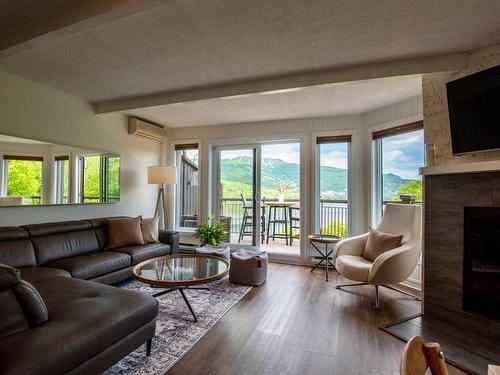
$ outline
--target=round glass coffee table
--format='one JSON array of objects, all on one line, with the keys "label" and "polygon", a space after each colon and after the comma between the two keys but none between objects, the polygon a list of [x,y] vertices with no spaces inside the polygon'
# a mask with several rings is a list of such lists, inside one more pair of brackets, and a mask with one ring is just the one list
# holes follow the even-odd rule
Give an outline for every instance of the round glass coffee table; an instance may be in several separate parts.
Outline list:
[{"label": "round glass coffee table", "polygon": [[186,290],[210,290],[205,287],[196,288],[192,286],[209,283],[222,278],[229,272],[230,265],[228,261],[215,256],[198,254],[177,254],[173,255],[153,258],[140,263],[134,267],[132,272],[134,277],[140,281],[153,287],[165,288],[166,289],[152,295],[156,297],[178,290],[183,298],[190,311],[196,323],[197,318],[184,292]]}]

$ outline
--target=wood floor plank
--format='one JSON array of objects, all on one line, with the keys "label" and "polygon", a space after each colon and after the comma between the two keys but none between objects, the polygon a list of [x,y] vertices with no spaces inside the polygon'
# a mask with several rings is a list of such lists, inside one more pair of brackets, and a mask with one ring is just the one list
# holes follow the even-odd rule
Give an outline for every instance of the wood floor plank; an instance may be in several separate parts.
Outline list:
[{"label": "wood floor plank", "polygon": [[[168,373],[173,374],[212,374],[223,375],[230,374],[255,375],[260,374],[296,375],[349,374],[386,375],[399,374],[399,360],[406,343],[380,330],[378,326],[418,313],[420,308],[419,302],[396,292],[384,289],[380,291],[382,310],[373,310],[373,287],[359,287],[343,291],[335,289],[335,284],[349,282],[335,272],[331,273],[329,282],[324,281],[324,269],[310,273],[310,267],[270,264],[268,280],[265,284],[252,290],[207,333]],[[450,369],[453,375],[464,374],[458,370]]]}]

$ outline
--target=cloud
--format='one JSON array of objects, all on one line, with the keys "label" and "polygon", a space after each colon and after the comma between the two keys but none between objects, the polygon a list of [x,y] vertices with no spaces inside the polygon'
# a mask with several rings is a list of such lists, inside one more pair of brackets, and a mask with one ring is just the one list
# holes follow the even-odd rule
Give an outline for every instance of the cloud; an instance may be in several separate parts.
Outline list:
[{"label": "cloud", "polygon": [[289,163],[300,164],[300,143],[292,143],[266,144],[262,144],[262,157],[272,159],[280,159],[285,161]]},{"label": "cloud", "polygon": [[343,151],[335,150],[330,152],[321,154],[320,159],[321,166],[327,166],[340,168],[347,169],[348,163],[347,152]]},{"label": "cloud", "polygon": [[408,161],[408,158],[403,151],[399,150],[395,149],[397,150],[386,151],[383,155],[384,163],[389,162],[397,161],[399,162]]}]

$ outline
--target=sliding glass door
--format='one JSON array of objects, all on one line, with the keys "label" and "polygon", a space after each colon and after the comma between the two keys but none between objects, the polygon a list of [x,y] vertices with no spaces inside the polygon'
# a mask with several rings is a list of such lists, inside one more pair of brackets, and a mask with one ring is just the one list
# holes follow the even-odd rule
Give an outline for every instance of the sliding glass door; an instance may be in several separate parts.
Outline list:
[{"label": "sliding glass door", "polygon": [[227,242],[235,246],[239,245],[249,247],[259,247],[261,237],[260,172],[260,145],[216,146],[215,150],[216,192],[216,197],[214,210],[217,214],[219,222],[223,225],[228,233]]}]

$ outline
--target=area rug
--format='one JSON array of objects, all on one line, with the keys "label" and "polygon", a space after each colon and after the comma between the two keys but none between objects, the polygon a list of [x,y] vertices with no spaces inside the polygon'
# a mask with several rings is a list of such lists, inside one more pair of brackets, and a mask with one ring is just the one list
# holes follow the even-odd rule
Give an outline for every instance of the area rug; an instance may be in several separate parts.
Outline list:
[{"label": "area rug", "polygon": [[[179,292],[175,291],[158,297],[159,305],[159,311],[156,328],[156,336],[154,337],[151,355],[147,357],[145,353],[145,345],[143,345],[105,372],[106,375],[119,374],[164,374],[198,341],[205,335],[214,324],[251,290],[251,287],[234,285],[229,282],[227,277],[206,285],[211,290],[207,291],[199,290],[190,290],[185,292],[197,316],[198,322],[194,322],[188,308]],[[155,294],[159,289],[154,289],[133,279],[120,285],[121,287],[149,294]]]}]

